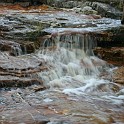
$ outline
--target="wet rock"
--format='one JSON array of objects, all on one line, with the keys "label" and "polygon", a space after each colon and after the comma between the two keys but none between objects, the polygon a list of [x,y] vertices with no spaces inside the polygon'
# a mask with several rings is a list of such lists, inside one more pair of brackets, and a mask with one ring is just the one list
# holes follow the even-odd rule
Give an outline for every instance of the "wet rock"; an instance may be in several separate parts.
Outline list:
[{"label": "wet rock", "polygon": [[[17,40],[24,38],[25,37],[25,33],[32,32],[31,28],[30,28],[24,24],[22,23],[24,22],[20,22],[17,18],[16,20],[16,16],[15,18],[11,16],[7,16],[5,17],[1,17],[0,21],[1,20],[2,21],[1,26],[2,24],[1,33],[2,33],[1,38],[8,39],[19,39]],[[22,38],[20,36],[21,34]],[[5,30],[4,28],[5,26]]]},{"label": "wet rock", "polygon": [[117,9],[116,9],[108,4],[96,2],[87,2],[86,5],[90,6],[100,14],[101,16],[106,17],[118,19],[121,19],[122,15],[122,12]]},{"label": "wet rock", "polygon": [[98,124],[103,124],[114,123],[115,122],[113,118],[111,117],[106,116],[108,115],[102,114],[102,117],[101,115],[93,114],[94,118],[93,121],[97,122],[95,123]]},{"label": "wet rock", "polygon": [[[63,92],[57,91],[47,90],[43,92],[35,92],[35,93],[30,90],[30,87],[22,89],[20,87],[16,90],[7,91],[1,90],[2,100],[3,103],[7,103],[7,106],[3,106],[4,104],[2,106],[2,110],[4,107],[4,111],[1,112],[2,117],[1,119],[2,121],[7,123],[7,122],[11,124],[10,121],[14,123],[28,123],[32,124],[36,122],[38,123],[59,124],[68,124],[87,123],[91,124],[95,123],[96,124],[101,124],[99,123],[105,124],[117,122],[122,122],[123,124],[123,116],[124,112],[123,110],[123,106],[120,106],[112,104],[109,99],[108,101],[103,98],[100,99],[100,93],[96,95],[98,95],[98,97],[91,96],[89,95],[77,96],[74,94],[69,95],[69,96],[62,93]],[[54,100],[51,102],[43,102],[43,99],[47,99],[45,98],[49,98]]]},{"label": "wet rock", "polygon": [[[105,1],[101,0],[95,0],[95,2],[105,3],[110,5],[114,7],[120,9],[118,10],[122,10],[123,6],[123,0],[103,0]],[[88,0],[92,2],[94,0]]]},{"label": "wet rock", "polygon": [[35,43],[34,42],[26,41],[28,42],[19,41],[22,52],[22,54],[29,54],[35,52],[36,48]]},{"label": "wet rock", "polygon": [[0,40],[0,50],[3,51],[12,51],[13,46],[14,47],[18,47],[19,49],[20,45],[20,44],[12,41],[4,40]]},{"label": "wet rock", "polygon": [[[86,5],[90,6],[95,10],[97,11],[90,10],[89,12],[87,11],[88,14],[92,12],[92,13],[96,13],[96,11],[104,17],[109,17],[113,18],[120,19],[122,15],[122,8],[123,2],[117,1],[112,1],[108,0],[104,1],[98,0],[95,2],[89,2],[90,0],[86,2],[85,0],[80,1],[76,0],[77,1],[72,0],[72,1],[61,0],[57,1],[59,0],[56,0],[52,1],[46,1],[45,3],[51,6],[57,7],[60,8],[71,8],[78,7],[80,8],[82,6],[86,6]],[[77,13],[78,12],[81,10],[77,9]],[[121,11],[117,9],[117,8],[121,9]],[[86,14],[86,9],[85,12]]]},{"label": "wet rock", "polygon": [[8,87],[26,87],[34,84],[41,85],[44,83],[40,80],[38,80],[34,78],[28,77],[27,78],[21,77],[23,78],[13,76],[9,76],[3,75],[5,76],[0,76],[0,88],[1,88],[5,87],[3,88]]},{"label": "wet rock", "polygon": [[71,8],[75,7],[79,5],[79,3],[80,3],[82,2],[74,1],[66,1],[65,4],[64,2],[62,7],[65,8]]},{"label": "wet rock", "polygon": [[[34,0],[33,1],[35,2],[32,2],[32,0],[6,0],[1,0],[0,3],[0,5],[12,5],[17,4],[23,7],[28,7],[35,4],[35,5],[39,5],[38,4],[37,0]],[[38,0],[38,1],[42,1],[40,0]],[[41,4],[42,4],[42,3],[41,2]]]},{"label": "wet rock", "polygon": [[122,47],[112,47],[110,48],[98,48],[94,49],[94,52],[100,57],[110,63],[116,65],[121,65],[119,66],[124,65],[124,48]]},{"label": "wet rock", "polygon": [[41,91],[47,89],[45,87],[41,86],[37,86],[36,88],[35,86],[33,90],[36,92]]},{"label": "wet rock", "polygon": [[39,115],[35,115],[34,118],[36,121],[35,123],[38,124],[48,124],[49,120],[43,116]]},{"label": "wet rock", "polygon": [[113,79],[115,83],[116,81],[116,83],[124,85],[124,67],[123,66],[121,67],[117,68],[119,69],[114,70]]},{"label": "wet rock", "polygon": [[69,1],[65,0],[51,0],[53,1],[49,0],[46,0],[45,3],[45,4],[49,4],[48,5],[60,8],[72,8],[78,6],[76,5],[80,5],[78,4],[82,2],[70,0]]},{"label": "wet rock", "polygon": [[97,14],[97,11],[93,10],[90,6],[85,6],[82,10],[83,14],[87,14],[85,15],[92,14]]},{"label": "wet rock", "polygon": [[[98,90],[100,92],[108,92],[113,93],[111,92],[116,93],[118,93],[120,91],[120,87],[118,85],[110,83],[111,84],[106,85],[108,84],[102,84],[97,87],[94,91],[94,92]],[[104,79],[108,79],[107,76],[105,77],[102,78]],[[112,80],[112,75],[111,78],[108,80]]]},{"label": "wet rock", "polygon": [[28,1],[26,2],[27,1],[23,2],[14,2],[14,4],[17,4],[23,7],[30,7],[28,6],[32,5],[32,3]]},{"label": "wet rock", "polygon": [[71,10],[73,10],[77,13],[81,13],[87,15],[92,15],[90,14],[95,15],[97,14],[97,11],[93,10],[92,7],[88,6],[85,6],[82,8],[75,7]]},{"label": "wet rock", "polygon": [[[7,51],[10,55],[14,56],[18,56],[24,54],[31,53],[35,51],[35,44],[32,42],[15,41],[14,43],[14,41],[6,40],[0,40],[0,50],[3,51]],[[20,43],[17,43],[18,42]]]},{"label": "wet rock", "polygon": [[[85,28],[89,28],[89,32],[90,30],[91,32],[90,27],[95,27],[91,29],[93,30],[91,31],[101,30],[105,30],[112,27],[113,26],[115,26],[114,21],[114,20],[100,19],[100,16],[96,15],[88,16],[80,14],[77,14],[71,11],[70,12],[66,11],[49,11],[45,11],[45,13],[42,12],[42,9],[37,9],[33,10],[28,10],[30,11],[23,10],[24,12],[23,14],[22,11],[18,12],[20,11],[15,12],[16,14],[12,13],[10,13],[14,15],[12,17],[11,15],[4,17],[3,15],[1,18],[1,23],[2,28],[1,29],[1,38],[5,39],[13,39],[17,41],[23,42],[19,44],[23,44],[25,45],[21,45],[24,53],[25,46],[27,46],[27,47],[26,49],[30,47],[29,52],[26,53],[31,53],[31,51],[33,52],[35,48],[39,48],[36,46],[38,46],[36,42],[37,41],[43,36],[44,36],[43,31],[43,29],[50,27],[53,28],[57,28],[58,32],[62,29],[58,29],[61,28],[83,28],[80,30],[84,30],[83,29],[87,31],[88,29]],[[24,41],[29,42],[29,41],[33,41],[34,43],[34,47],[33,44],[32,42],[31,45],[28,46],[26,45],[29,44],[24,42]],[[106,29],[103,28],[105,28],[104,24],[106,23],[111,25],[107,25]],[[4,26],[6,30],[2,30],[4,29]],[[22,13],[20,14],[17,13]],[[99,19],[101,20],[96,20]],[[40,44],[39,42],[38,44]]]},{"label": "wet rock", "polygon": [[0,76],[1,74],[0,79],[0,87],[5,87],[10,86],[8,87],[17,86],[24,86],[31,85],[35,83],[36,84],[42,84],[42,80],[38,80],[40,79],[36,78],[37,76],[36,72],[37,73],[39,72],[47,69],[47,67],[45,67],[45,62],[43,62],[42,58],[41,60],[34,57],[29,57],[27,56],[26,58],[23,56],[16,58],[18,57],[14,57],[10,56],[6,53],[1,53],[0,56]]}]

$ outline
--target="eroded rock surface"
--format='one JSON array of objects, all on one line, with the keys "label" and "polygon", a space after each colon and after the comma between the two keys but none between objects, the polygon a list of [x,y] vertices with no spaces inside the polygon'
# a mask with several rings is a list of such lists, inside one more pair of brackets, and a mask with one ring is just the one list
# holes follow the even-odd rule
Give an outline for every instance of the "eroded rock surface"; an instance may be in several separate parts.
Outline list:
[{"label": "eroded rock surface", "polygon": [[0,52],[1,53],[0,56],[0,87],[6,87],[10,86],[8,87],[19,86],[24,86],[31,85],[35,83],[38,84],[42,84],[42,80],[39,80],[36,78],[37,76],[36,72],[37,73],[41,71],[46,70],[47,70],[47,66],[46,68],[44,60],[36,58],[34,55],[34,57],[26,56],[17,57],[13,57],[9,55],[5,51],[5,53]]},{"label": "eroded rock surface", "polygon": [[[115,105],[111,103],[104,99],[105,100],[99,99],[94,99],[90,96],[86,95],[82,96],[75,96],[74,94],[70,96],[68,96],[59,92],[55,91],[44,91],[46,92],[41,91],[36,93],[35,94],[31,86],[29,89],[15,89],[6,91],[2,91],[1,94],[2,98],[1,99],[2,104],[1,105],[1,110],[2,114],[1,115],[1,121],[4,123],[14,124],[19,123],[31,123],[29,124],[37,123],[50,124],[48,123],[57,124],[63,123],[70,124],[83,124],[87,123],[92,124],[98,124],[102,123],[105,124],[119,122],[117,121],[118,119],[120,123],[124,121],[123,115],[124,113],[124,107],[120,106],[119,112],[118,110],[118,106]],[[102,107],[102,112],[101,109],[101,105]]]}]

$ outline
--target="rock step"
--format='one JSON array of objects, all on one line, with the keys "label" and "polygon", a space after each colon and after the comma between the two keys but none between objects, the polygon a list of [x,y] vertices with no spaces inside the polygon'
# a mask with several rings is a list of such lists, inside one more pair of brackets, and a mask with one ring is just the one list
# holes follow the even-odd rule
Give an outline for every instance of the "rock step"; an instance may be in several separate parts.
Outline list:
[{"label": "rock step", "polygon": [[11,76],[7,76],[3,75],[5,76],[0,76],[0,88],[5,87],[3,88],[8,87],[24,87],[29,86],[34,84],[38,84],[42,85],[44,83],[40,80],[31,78],[22,78]]}]

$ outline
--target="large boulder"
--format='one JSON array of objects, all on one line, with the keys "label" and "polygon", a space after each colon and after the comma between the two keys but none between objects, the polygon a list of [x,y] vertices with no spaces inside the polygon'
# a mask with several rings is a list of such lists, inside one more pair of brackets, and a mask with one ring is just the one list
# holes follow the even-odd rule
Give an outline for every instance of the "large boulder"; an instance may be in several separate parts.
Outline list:
[{"label": "large boulder", "polygon": [[111,6],[116,8],[120,10],[124,9],[123,8],[123,0],[89,0],[87,1],[94,2],[98,2],[107,4],[111,5]]}]

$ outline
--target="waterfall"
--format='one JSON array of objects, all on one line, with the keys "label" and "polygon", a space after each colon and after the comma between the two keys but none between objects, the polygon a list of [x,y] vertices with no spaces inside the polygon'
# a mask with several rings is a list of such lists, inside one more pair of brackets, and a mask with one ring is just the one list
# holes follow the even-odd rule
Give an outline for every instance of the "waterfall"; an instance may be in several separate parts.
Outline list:
[{"label": "waterfall", "polygon": [[16,46],[11,46],[11,53],[16,56],[22,55],[22,50],[20,45],[14,45]]},{"label": "waterfall", "polygon": [[106,62],[94,56],[93,49],[96,45],[96,42],[92,36],[88,34],[58,34],[58,35],[45,40],[41,46],[42,46],[41,50],[37,53],[37,57],[40,58],[45,59],[43,60],[47,63],[48,69],[49,70],[38,73],[39,78],[43,81],[46,86],[52,88],[77,88],[83,86],[84,86],[87,81],[85,80],[90,80],[95,78],[97,81],[97,79],[105,66],[106,68]]}]

